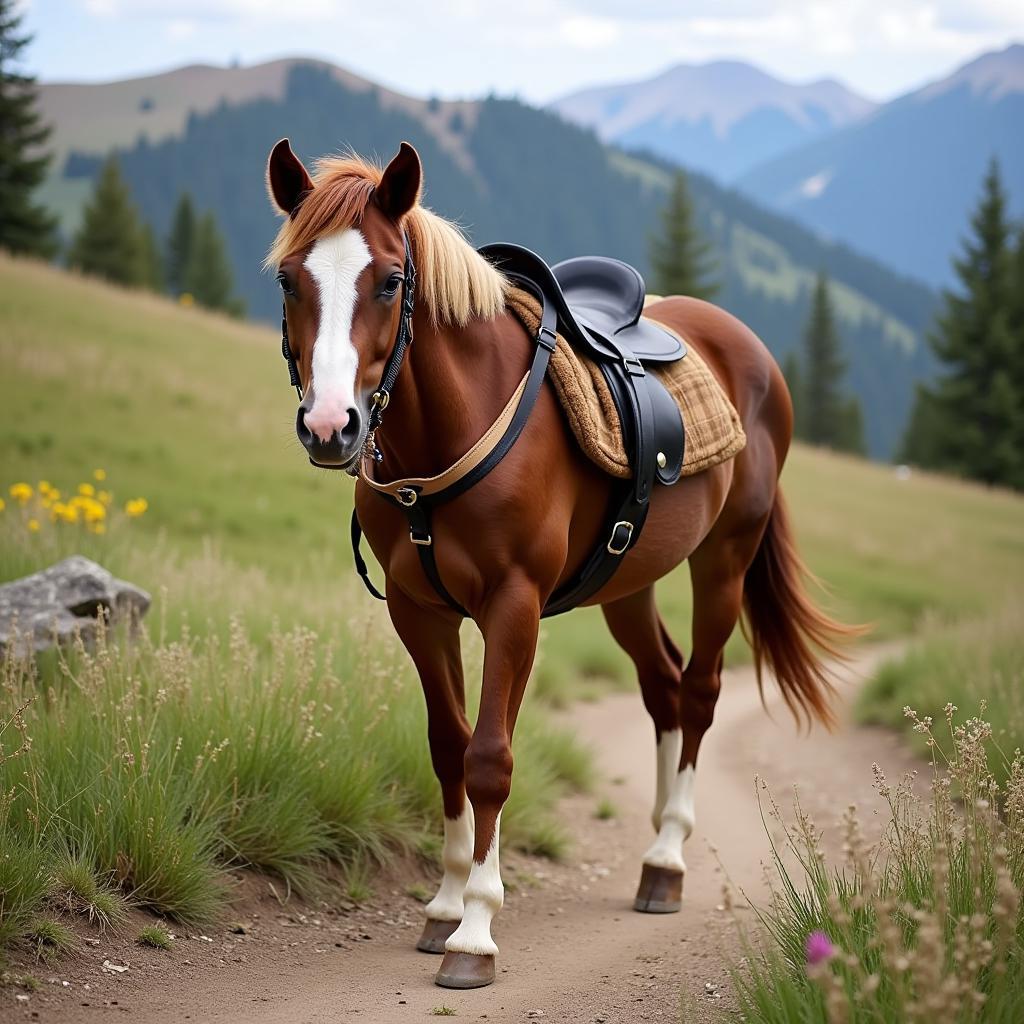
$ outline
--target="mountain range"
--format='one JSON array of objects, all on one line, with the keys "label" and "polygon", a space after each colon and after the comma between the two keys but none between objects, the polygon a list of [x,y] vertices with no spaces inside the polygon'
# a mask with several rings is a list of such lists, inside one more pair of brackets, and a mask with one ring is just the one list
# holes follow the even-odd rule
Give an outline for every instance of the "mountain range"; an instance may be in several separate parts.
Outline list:
[{"label": "mountain range", "polygon": [[708,174],[727,184],[764,162],[867,116],[877,105],[833,79],[804,84],[787,83],[750,64],[737,61],[716,61],[699,65],[679,64],[647,80],[584,89],[557,100],[550,107],[570,121],[593,128],[604,141],[647,151]]},{"label": "mountain range", "polygon": [[729,183],[761,203],[792,216],[822,235],[852,246],[936,287],[952,283],[952,265],[989,161],[997,157],[1009,192],[1011,215],[1024,217],[1024,44],[983,55],[933,83],[878,107],[831,79],[802,85],[785,82],[749,65],[727,60],[701,65],[681,65],[645,81],[583,90],[553,102],[552,108],[566,118],[593,128],[606,142],[645,149]]},{"label": "mountain range", "polygon": [[[627,154],[552,113],[500,98],[450,103],[405,97],[317,61],[291,60],[249,68],[191,67],[159,76],[98,85],[43,85],[42,105],[55,127],[53,143],[58,156],[46,194],[70,231],[102,159],[114,149],[145,218],[163,235],[180,192],[189,190],[201,209],[213,209],[223,230],[240,289],[253,316],[273,320],[280,300],[273,281],[258,268],[277,225],[266,198],[263,173],[269,147],[286,134],[304,160],[346,148],[387,159],[403,138],[418,146],[426,172],[426,201],[439,212],[462,223],[476,243],[505,239],[527,245],[551,260],[586,252],[619,256],[646,271],[648,246],[675,167],[656,155]],[[821,241],[813,233],[697,173],[690,180],[698,222],[715,246],[720,303],[752,326],[780,359],[798,343],[806,320],[814,274],[822,267],[831,275],[852,388],[862,400],[870,451],[879,457],[893,453],[907,416],[915,381],[932,373],[931,356],[922,339],[935,311],[934,293],[843,246]]]}]

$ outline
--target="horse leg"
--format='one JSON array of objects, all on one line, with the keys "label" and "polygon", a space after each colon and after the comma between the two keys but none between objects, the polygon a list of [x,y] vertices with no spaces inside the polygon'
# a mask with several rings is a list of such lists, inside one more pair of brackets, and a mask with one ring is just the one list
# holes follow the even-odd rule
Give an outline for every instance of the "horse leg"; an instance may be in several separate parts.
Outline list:
[{"label": "horse leg", "polygon": [[[667,631],[656,609],[653,586],[603,607],[603,611],[613,637],[630,657],[636,668],[644,704],[655,726],[657,779],[652,821],[656,833],[661,831],[663,814],[677,776],[683,745],[683,736],[680,724],[680,679],[683,668],[683,656]],[[679,911],[681,904],[682,876],[676,864],[668,866],[646,862],[634,904],[638,911],[660,913]]]},{"label": "horse leg", "polygon": [[426,922],[416,948],[425,952],[443,954],[445,941],[454,932],[463,916],[463,893],[471,868],[473,848],[473,811],[465,797],[464,758],[471,732],[466,716],[458,617],[451,613],[432,612],[412,603],[399,592],[388,596],[389,609],[395,628],[413,660],[419,674],[427,706],[429,743],[433,768],[441,787],[444,813],[443,877],[436,896],[425,906]]},{"label": "horse leg", "polygon": [[[738,621],[741,611],[745,573],[755,556],[767,519],[740,531],[717,534],[714,530],[689,559],[693,597],[692,654],[682,674],[680,713],[682,748],[677,773],[669,789],[656,839],[645,854],[641,890],[651,891],[655,902],[663,892],[674,895],[677,885],[680,893],[686,869],[682,849],[695,824],[695,768],[700,742],[711,724],[719,692],[723,650]],[[638,896],[637,909],[665,910],[671,907],[641,907]]]},{"label": "horse leg", "polygon": [[502,906],[504,894],[499,865],[500,812],[510,792],[513,765],[511,743],[514,726],[535,654],[540,618],[540,596],[536,587],[525,580],[506,580],[502,590],[491,599],[478,619],[485,646],[480,711],[465,757],[466,789],[475,817],[473,862],[464,894],[464,911],[461,924],[446,942],[446,953],[435,980],[438,985],[454,988],[474,988],[493,983],[498,949],[491,936],[491,922]]}]

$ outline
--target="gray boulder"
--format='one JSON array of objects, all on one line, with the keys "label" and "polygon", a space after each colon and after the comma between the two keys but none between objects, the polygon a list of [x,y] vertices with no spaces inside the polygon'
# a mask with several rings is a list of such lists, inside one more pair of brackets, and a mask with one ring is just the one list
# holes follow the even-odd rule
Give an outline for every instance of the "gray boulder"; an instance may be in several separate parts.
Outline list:
[{"label": "gray boulder", "polygon": [[112,625],[124,620],[133,621],[142,617],[150,606],[151,596],[130,583],[117,579],[99,564],[76,554],[42,571],[0,586],[0,653],[11,647],[19,656],[42,650],[80,635],[88,642],[95,633],[100,613]]}]

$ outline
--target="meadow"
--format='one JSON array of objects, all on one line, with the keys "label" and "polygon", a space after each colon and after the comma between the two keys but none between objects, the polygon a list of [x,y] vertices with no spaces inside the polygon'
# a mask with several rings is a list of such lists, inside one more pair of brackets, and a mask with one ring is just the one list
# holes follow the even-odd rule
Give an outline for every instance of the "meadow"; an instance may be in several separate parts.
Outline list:
[{"label": "meadow", "polygon": [[[230,898],[230,869],[245,864],[270,872],[301,892],[316,891],[328,864],[340,864],[343,883],[359,891],[375,866],[402,851],[435,852],[439,803],[429,766],[419,688],[379,606],[352,573],[347,534],[352,482],[344,475],[312,471],[293,436],[294,401],[274,332],[75,277],[53,268],[0,255],[0,384],[3,511],[0,515],[0,580],[25,574],[77,550],[153,593],[155,603],[138,641],[42,656],[34,667],[5,661],[0,682],[0,838],[8,855],[0,864],[0,944],[28,936],[49,947],[61,907],[116,918],[124,895],[156,911],[193,921],[210,916]],[[783,479],[805,558],[830,589],[824,601],[841,619],[871,623],[876,640],[918,635],[922,651],[887,669],[865,698],[865,712],[891,719],[900,700],[930,714],[952,699],[968,713],[984,698],[1010,749],[1020,738],[1018,649],[1010,649],[1004,671],[997,651],[1017,640],[1024,575],[1024,501],[1009,494],[797,447]],[[558,856],[569,842],[553,811],[561,794],[588,781],[587,759],[570,737],[547,724],[545,709],[614,686],[632,686],[632,671],[591,608],[544,624],[537,668],[517,737],[517,773],[503,834],[521,849]],[[79,522],[50,521],[51,508],[39,505],[40,479],[69,496],[83,483],[113,494],[100,533]],[[658,585],[664,617],[685,647],[691,595],[685,567]],[[974,644],[992,655],[960,690],[946,650]],[[467,626],[470,691],[475,691],[479,650]],[[142,497],[148,506],[142,515],[127,515],[125,502]],[[23,504],[7,488],[21,481],[32,489]],[[738,630],[727,657],[748,657]]]}]

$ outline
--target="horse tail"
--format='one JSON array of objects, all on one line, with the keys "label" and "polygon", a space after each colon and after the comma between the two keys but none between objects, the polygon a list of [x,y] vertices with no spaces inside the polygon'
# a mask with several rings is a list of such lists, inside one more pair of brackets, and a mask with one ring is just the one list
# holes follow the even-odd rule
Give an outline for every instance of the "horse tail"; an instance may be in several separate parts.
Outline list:
[{"label": "horse tail", "polygon": [[758,685],[763,697],[763,667],[767,667],[774,676],[789,709],[798,722],[805,718],[809,724],[815,717],[831,730],[837,725],[832,703],[836,694],[823,654],[842,662],[847,659],[842,646],[865,631],[863,627],[845,625],[834,620],[816,607],[806,589],[805,579],[821,585],[806,568],[797,550],[781,490],[776,494],[765,532],[744,580],[745,633],[752,649]]}]

